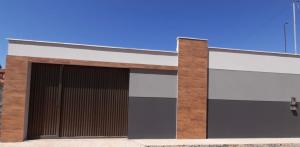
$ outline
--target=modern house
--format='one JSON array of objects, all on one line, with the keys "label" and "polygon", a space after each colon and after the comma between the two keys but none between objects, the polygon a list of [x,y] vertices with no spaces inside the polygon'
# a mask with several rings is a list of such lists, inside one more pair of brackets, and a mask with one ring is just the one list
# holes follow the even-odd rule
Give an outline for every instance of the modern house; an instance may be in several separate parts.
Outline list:
[{"label": "modern house", "polygon": [[177,52],[172,52],[100,46],[25,40],[9,39],[4,85],[1,136],[1,141],[10,142],[41,138],[75,138],[98,137],[125,137],[130,139],[149,138],[164,139],[168,138],[187,139],[222,138],[245,138],[300,137],[300,118],[297,113],[297,100],[300,100],[300,56],[291,54],[253,51],[208,47],[208,40],[179,37],[177,41]]}]

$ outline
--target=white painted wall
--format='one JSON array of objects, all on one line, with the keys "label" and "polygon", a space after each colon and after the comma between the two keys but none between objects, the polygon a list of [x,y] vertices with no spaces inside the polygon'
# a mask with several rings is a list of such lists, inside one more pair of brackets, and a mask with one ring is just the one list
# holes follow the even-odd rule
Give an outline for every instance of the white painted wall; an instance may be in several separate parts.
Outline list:
[{"label": "white painted wall", "polygon": [[109,62],[124,63],[145,64],[154,65],[177,66],[178,62],[176,55],[156,55],[144,53],[131,53],[119,51],[115,51],[95,50],[82,48],[78,49],[78,48],[51,46],[36,45],[26,44],[22,44],[10,43],[8,50],[8,55],[21,56],[48,58],[69,59],[89,61],[98,61]]},{"label": "white painted wall", "polygon": [[[122,51],[122,48],[116,48],[116,50],[111,47],[104,47],[98,46],[94,48],[99,48],[99,50],[95,49],[90,49],[84,45],[80,45],[79,44],[80,48],[76,47],[77,48],[71,47],[77,44],[52,43],[33,41],[20,40],[22,41],[15,41],[16,42],[23,42],[21,43],[14,43],[14,41],[9,42],[8,55],[21,56],[48,58],[68,59],[88,61],[97,61],[121,63],[146,64],[153,65],[178,66],[178,55],[154,54],[144,53],[132,51],[128,52],[128,48]],[[287,56],[283,54],[271,55],[273,54],[268,55],[263,52],[250,52],[230,51],[226,49],[222,50],[209,49],[209,68],[212,69],[239,70],[243,71],[247,71],[268,72],[279,73],[300,74],[300,56]],[[45,44],[55,44],[53,45],[43,45]]]},{"label": "white painted wall", "polygon": [[300,56],[293,56],[295,57],[290,56],[268,55],[263,54],[261,55],[258,53],[244,53],[236,52],[216,51],[210,50],[209,53],[209,68],[212,69],[238,70],[245,71],[267,72],[279,73],[300,74]]}]

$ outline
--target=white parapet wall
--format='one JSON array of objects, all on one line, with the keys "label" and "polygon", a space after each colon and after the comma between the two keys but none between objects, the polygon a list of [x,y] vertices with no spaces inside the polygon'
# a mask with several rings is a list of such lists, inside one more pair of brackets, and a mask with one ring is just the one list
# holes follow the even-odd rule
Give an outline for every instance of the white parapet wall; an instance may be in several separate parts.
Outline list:
[{"label": "white parapet wall", "polygon": [[222,49],[210,48],[209,53],[209,68],[212,69],[237,70],[242,71],[269,72],[276,73],[299,74],[300,74],[300,56],[291,54],[279,53],[266,52],[252,51],[236,50],[226,49]]},{"label": "white parapet wall", "polygon": [[23,56],[44,58],[67,59],[75,60],[92,61],[112,62],[119,63],[145,64],[152,65],[177,66],[178,63],[177,54],[176,52],[160,51],[151,50],[135,49],[124,48],[103,46],[87,45],[77,44],[72,44],[52,42],[35,41],[29,40],[9,39],[8,55],[19,56]]}]

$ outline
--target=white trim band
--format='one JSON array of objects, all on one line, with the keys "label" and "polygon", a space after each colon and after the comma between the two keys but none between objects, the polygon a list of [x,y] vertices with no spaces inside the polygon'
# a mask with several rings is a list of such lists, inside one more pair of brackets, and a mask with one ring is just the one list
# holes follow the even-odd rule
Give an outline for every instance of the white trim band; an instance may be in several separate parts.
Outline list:
[{"label": "white trim band", "polygon": [[37,45],[27,44],[9,43],[8,55],[20,56],[37,57],[45,58],[68,59],[76,60],[91,61],[98,61],[107,62],[124,63],[143,64],[152,65],[175,66],[178,64],[177,55],[173,56],[161,54],[156,54],[138,53],[132,52],[112,51],[112,49],[108,50],[93,50],[84,48],[84,46],[81,48],[75,48],[56,46],[49,46]]},{"label": "white trim band", "polygon": [[239,52],[241,53],[232,52],[216,51],[211,51],[213,50],[209,51],[209,68],[212,69],[238,70],[245,71],[267,72],[278,73],[299,74],[300,74],[300,59],[298,56],[290,57],[286,56],[266,55],[255,54],[245,53]]}]

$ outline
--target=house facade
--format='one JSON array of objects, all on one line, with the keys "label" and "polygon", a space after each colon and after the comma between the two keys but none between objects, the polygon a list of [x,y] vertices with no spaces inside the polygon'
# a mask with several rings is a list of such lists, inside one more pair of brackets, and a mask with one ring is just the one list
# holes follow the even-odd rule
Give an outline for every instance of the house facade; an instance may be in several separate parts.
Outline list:
[{"label": "house facade", "polygon": [[240,50],[221,48],[208,47],[208,40],[180,37],[177,40],[177,51],[173,52],[88,45],[13,39],[9,39],[8,52],[6,64],[3,98],[3,108],[1,116],[1,141],[12,142],[40,138],[84,138],[107,137],[125,137],[131,139],[167,139],[171,138],[186,139],[223,138],[300,137],[300,119],[297,113],[297,101],[300,97],[300,56],[289,54]]}]

